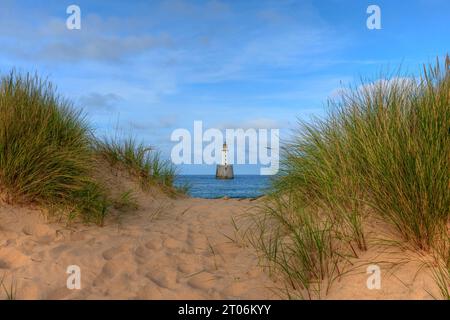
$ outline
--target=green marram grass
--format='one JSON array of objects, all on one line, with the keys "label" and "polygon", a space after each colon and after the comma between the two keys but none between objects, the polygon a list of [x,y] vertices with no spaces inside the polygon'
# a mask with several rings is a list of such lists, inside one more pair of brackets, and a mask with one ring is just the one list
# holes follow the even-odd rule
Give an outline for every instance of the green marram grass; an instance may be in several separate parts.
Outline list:
[{"label": "green marram grass", "polygon": [[400,77],[363,84],[357,87],[342,90],[339,98],[330,102],[330,111],[327,117],[307,123],[301,121],[292,139],[283,146],[283,157],[280,175],[273,182],[272,196],[258,221],[260,228],[253,241],[274,268],[286,276],[290,283],[299,283],[301,288],[309,292],[310,284],[318,282],[324,278],[323,269],[331,281],[338,270],[333,268],[328,271],[323,266],[336,265],[336,254],[343,261],[347,254],[357,257],[359,251],[367,250],[367,241],[363,223],[366,216],[371,214],[393,225],[403,238],[420,250],[438,253],[449,271],[450,261],[448,225],[450,213],[450,59],[447,55],[444,62],[438,60],[434,66],[425,67],[420,78]]},{"label": "green marram grass", "polygon": [[59,96],[51,83],[34,75],[22,75],[12,71],[0,79],[0,192],[2,197],[11,202],[34,203],[65,212],[69,218],[81,217],[84,221],[102,224],[115,200],[108,198],[106,187],[94,179],[93,166],[100,155],[112,161],[120,161],[140,177],[143,182],[161,185],[168,190],[172,190],[175,172],[168,162],[162,160],[156,150],[149,154],[147,148],[130,140],[117,142],[113,140],[99,141],[93,134],[82,112],[73,107],[71,102]]},{"label": "green marram grass", "polygon": [[76,111],[70,102],[58,96],[50,83],[36,76],[28,75],[23,76],[13,72],[1,78],[0,91],[0,184],[10,201],[36,202],[42,204],[63,206],[79,214],[86,220],[95,220],[105,212],[104,204],[105,199],[99,186],[89,177],[92,156],[90,128],[80,112]]},{"label": "green marram grass", "polygon": [[165,191],[169,193],[175,192],[174,181],[176,174],[175,169],[170,161],[162,159],[160,153],[153,148],[137,142],[134,138],[119,139],[105,138],[106,139],[96,141],[96,153],[101,156],[114,166],[121,165],[133,176],[137,177],[141,185],[144,189],[155,184]]}]

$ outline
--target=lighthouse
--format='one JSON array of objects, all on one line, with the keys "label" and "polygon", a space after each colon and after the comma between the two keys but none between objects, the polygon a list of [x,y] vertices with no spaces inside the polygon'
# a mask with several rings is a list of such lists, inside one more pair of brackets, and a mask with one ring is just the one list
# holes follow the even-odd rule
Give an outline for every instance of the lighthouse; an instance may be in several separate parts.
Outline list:
[{"label": "lighthouse", "polygon": [[227,165],[227,156],[228,148],[226,142],[223,144],[222,155],[222,162],[221,164],[225,166]]},{"label": "lighthouse", "polygon": [[228,164],[228,157],[227,159],[228,153],[228,148],[225,140],[222,150],[221,164],[218,164],[216,168],[216,178],[219,179],[232,179],[234,178],[233,167],[232,165]]}]

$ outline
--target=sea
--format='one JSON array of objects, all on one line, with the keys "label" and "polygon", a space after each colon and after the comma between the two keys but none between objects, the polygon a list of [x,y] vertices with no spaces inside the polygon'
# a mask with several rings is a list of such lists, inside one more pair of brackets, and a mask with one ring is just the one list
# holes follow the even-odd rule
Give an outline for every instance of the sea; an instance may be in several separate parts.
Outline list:
[{"label": "sea", "polygon": [[226,197],[233,198],[255,198],[264,195],[266,190],[269,187],[271,176],[253,175],[235,175],[234,179],[224,180],[220,179],[216,179],[214,175],[179,175],[175,181],[175,186],[183,186],[187,184],[189,186],[188,191],[189,195],[196,198],[206,198],[210,199]]}]

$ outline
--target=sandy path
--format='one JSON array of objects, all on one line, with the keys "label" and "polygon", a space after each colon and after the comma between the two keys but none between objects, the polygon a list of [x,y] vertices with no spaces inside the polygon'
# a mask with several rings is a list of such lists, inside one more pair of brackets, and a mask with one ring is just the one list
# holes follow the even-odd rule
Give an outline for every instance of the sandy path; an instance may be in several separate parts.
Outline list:
[{"label": "sandy path", "polygon": [[[258,261],[251,249],[243,247],[227,238],[235,233],[230,219],[243,213],[253,205],[249,200],[211,200],[193,199],[167,200],[149,201],[137,212],[124,217],[120,224],[111,221],[103,228],[79,225],[70,230],[61,224],[47,223],[39,211],[2,205],[0,209],[0,277],[5,274],[5,282],[8,286],[13,280],[17,287],[16,299],[229,299],[267,299],[276,297],[271,289],[274,285],[258,266]],[[69,265],[78,265],[81,269],[81,290],[67,290],[66,285],[67,276],[66,270]]]},{"label": "sandy path", "polygon": [[[89,226],[78,224],[70,229],[60,223],[48,223],[40,211],[0,204],[0,277],[9,289],[12,282],[16,289],[15,299],[265,299],[278,298],[276,287],[283,287],[271,281],[259,265],[254,250],[237,241],[232,219],[239,221],[239,217],[251,210],[255,203],[249,200],[172,199],[144,196],[139,201],[141,206],[138,211],[124,215],[120,220],[108,220],[105,227]],[[439,298],[439,293],[429,271],[422,267],[415,252],[372,248],[355,261],[350,273],[335,281],[325,299],[426,299]],[[368,275],[366,269],[369,264],[380,265],[382,278],[380,290],[369,290],[367,286]],[[65,272],[70,264],[81,267],[81,290],[69,290],[65,284],[69,275]],[[6,298],[5,291],[0,287],[0,299]],[[385,226],[375,226],[374,231],[385,230]]]}]

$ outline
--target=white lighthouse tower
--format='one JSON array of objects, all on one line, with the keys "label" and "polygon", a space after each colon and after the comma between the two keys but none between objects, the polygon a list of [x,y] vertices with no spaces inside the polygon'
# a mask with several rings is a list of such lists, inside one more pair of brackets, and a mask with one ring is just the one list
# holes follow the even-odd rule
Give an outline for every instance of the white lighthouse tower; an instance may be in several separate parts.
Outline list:
[{"label": "white lighthouse tower", "polygon": [[216,178],[219,179],[232,179],[234,178],[233,167],[232,165],[228,164],[228,148],[225,140],[225,142],[223,145],[222,151],[222,155],[221,164],[218,164],[216,170]]},{"label": "white lighthouse tower", "polygon": [[222,160],[221,164],[225,166],[227,166],[228,162],[227,164],[227,156],[228,148],[226,142],[226,140],[224,144],[223,143],[222,156]]}]

